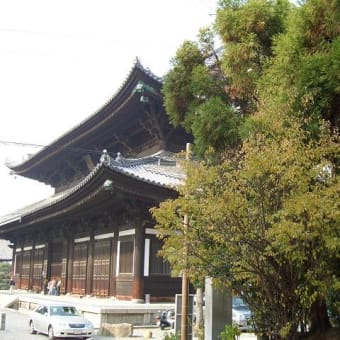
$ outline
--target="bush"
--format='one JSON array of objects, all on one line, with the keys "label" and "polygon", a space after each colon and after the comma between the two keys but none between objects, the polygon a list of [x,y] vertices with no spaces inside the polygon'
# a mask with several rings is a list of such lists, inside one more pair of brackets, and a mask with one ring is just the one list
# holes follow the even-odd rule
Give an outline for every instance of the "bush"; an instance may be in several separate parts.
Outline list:
[{"label": "bush", "polygon": [[5,290],[9,289],[9,282],[10,278],[11,266],[9,263],[3,262],[4,263],[0,263],[0,290]]},{"label": "bush", "polygon": [[231,325],[227,324],[229,325],[225,325],[225,329],[221,332],[219,337],[220,337],[221,340],[235,340],[237,337],[241,335],[241,331],[239,329],[237,325]]},{"label": "bush", "polygon": [[165,334],[164,338],[162,339],[165,340],[179,340],[180,338],[179,336],[173,333],[168,333],[170,334]]}]

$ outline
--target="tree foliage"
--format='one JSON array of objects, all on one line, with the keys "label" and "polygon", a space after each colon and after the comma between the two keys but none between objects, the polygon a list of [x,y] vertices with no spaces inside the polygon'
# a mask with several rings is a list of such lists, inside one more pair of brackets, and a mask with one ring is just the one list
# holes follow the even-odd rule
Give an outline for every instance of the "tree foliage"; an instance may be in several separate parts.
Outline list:
[{"label": "tree foliage", "polygon": [[4,263],[0,263],[0,289],[4,290],[9,288],[9,284],[10,276],[11,266],[9,263],[3,262]]},{"label": "tree foliage", "polygon": [[[254,312],[258,331],[272,331],[292,339],[299,323],[309,318],[312,304],[318,298],[326,298],[331,290],[339,292],[339,276],[335,276],[334,265],[340,262],[340,204],[338,199],[340,192],[337,164],[340,156],[338,144],[325,132],[317,143],[311,139],[306,144],[306,134],[300,126],[291,123],[285,125],[271,138],[267,138],[267,134],[259,134],[244,144],[242,160],[227,162],[220,166],[208,167],[202,163],[191,163],[187,169],[188,177],[186,183],[180,190],[180,196],[175,200],[166,201],[152,211],[165,244],[162,254],[170,261],[174,270],[179,272],[183,266],[182,248],[186,241],[189,245],[189,266],[193,280],[207,275],[230,287],[245,298]],[[190,226],[188,230],[183,227],[183,215],[189,215]],[[331,165],[332,173],[326,171]]]},{"label": "tree foliage", "polygon": [[[338,129],[340,125],[340,0],[307,0],[295,7],[288,0],[220,0],[216,15],[215,31],[222,41],[222,50],[215,52],[213,29],[201,30],[198,43],[185,42],[172,61],[173,66],[165,78],[163,91],[166,109],[173,124],[183,126],[193,134],[196,152],[206,160],[219,158],[222,164],[211,166],[210,162],[184,164],[187,175],[186,184],[179,188],[179,197],[175,200],[166,201],[153,211],[161,236],[166,243],[161,253],[170,261],[174,273],[180,273],[184,265],[182,249],[184,239],[189,245],[190,276],[194,282],[206,275],[212,276],[221,284],[227,285],[243,296],[254,312],[258,331],[273,332],[285,338],[294,339],[298,323],[308,320],[321,329],[328,326],[328,312],[340,316],[340,282],[339,159],[340,155]],[[183,215],[189,216],[190,229],[183,228]]]},{"label": "tree foliage", "polygon": [[242,103],[246,112],[251,113],[256,109],[257,99],[257,81],[261,76],[265,62],[272,54],[272,48],[273,38],[284,30],[285,19],[289,11],[290,7],[289,1],[284,0],[274,1],[259,0],[239,1],[220,1],[220,7],[217,12],[216,26],[220,37],[224,43],[224,53],[222,63],[222,67],[224,74],[228,76],[230,83],[228,90],[232,97],[237,98]]},{"label": "tree foliage", "polygon": [[273,52],[273,57],[268,62],[264,76],[261,78],[259,87],[264,105],[270,105],[279,106],[291,114],[309,118],[309,129],[317,132],[320,119],[325,119],[331,122],[333,127],[340,127],[340,77],[339,73],[340,63],[340,0],[308,0],[303,6],[296,8],[289,18],[286,33],[276,37]]},{"label": "tree foliage", "polygon": [[[256,84],[262,73],[266,59],[271,55],[273,37],[283,31],[285,18],[290,8],[288,0],[273,1],[259,0],[253,0],[248,2],[240,1],[221,1],[216,17],[216,24],[214,28],[206,28],[201,30],[198,37],[198,42],[186,41],[181,45],[172,61],[172,68],[165,77],[163,88],[165,107],[172,123],[176,126],[180,125],[193,134],[196,152],[201,156],[222,154],[226,148],[233,148],[240,143],[240,132],[245,116],[254,112],[257,105],[257,95]],[[218,33],[223,44],[222,48],[215,49],[216,33]],[[215,110],[217,98],[223,107],[220,112]],[[205,126],[201,124],[208,121],[211,123]],[[197,123],[198,118],[202,123]],[[227,131],[231,126],[231,132]]]},{"label": "tree foliage", "polygon": [[[213,35],[212,31],[208,29],[201,29],[198,44],[193,42],[186,41],[178,50],[175,58],[172,59],[172,69],[165,77],[163,88],[165,107],[171,122],[176,126],[180,125],[193,134],[195,142],[196,152],[200,155],[204,155],[209,149],[216,153],[222,152],[226,146],[234,145],[239,138],[237,130],[238,122],[240,118],[237,114],[237,110],[231,104],[225,91],[226,80],[219,69],[219,60],[214,48]],[[227,127],[231,127],[231,131],[226,131]]]}]

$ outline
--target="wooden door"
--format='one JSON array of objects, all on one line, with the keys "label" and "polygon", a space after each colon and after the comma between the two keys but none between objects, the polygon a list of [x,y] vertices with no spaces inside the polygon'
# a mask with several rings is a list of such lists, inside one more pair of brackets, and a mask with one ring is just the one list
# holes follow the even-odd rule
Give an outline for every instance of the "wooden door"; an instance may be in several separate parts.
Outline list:
[{"label": "wooden door", "polygon": [[109,296],[110,272],[111,247],[111,240],[101,240],[94,243],[93,269],[93,278],[92,293],[95,295]]},{"label": "wooden door", "polygon": [[75,244],[74,249],[73,261],[72,266],[72,293],[84,295],[86,294],[86,275],[87,271],[88,249],[88,242],[81,243]]},{"label": "wooden door", "polygon": [[31,259],[32,249],[28,250],[25,250],[23,253],[22,263],[21,276],[21,289],[29,289],[29,282],[31,266]]},{"label": "wooden door", "polygon": [[32,290],[35,292],[40,292],[43,288],[43,266],[45,255],[45,248],[43,247],[44,248],[35,249],[34,251],[33,264],[32,285]]},{"label": "wooden door", "polygon": [[51,253],[50,272],[50,279],[54,279],[58,280],[61,279],[62,261],[62,252],[63,246],[62,248],[62,243],[52,243],[51,248]]}]

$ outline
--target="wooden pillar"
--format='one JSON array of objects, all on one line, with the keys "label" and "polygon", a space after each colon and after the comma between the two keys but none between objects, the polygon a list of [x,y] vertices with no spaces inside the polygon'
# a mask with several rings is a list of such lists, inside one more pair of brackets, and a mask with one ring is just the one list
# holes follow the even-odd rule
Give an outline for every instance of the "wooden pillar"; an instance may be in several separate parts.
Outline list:
[{"label": "wooden pillar", "polygon": [[[16,244],[16,253],[17,255],[17,249],[21,249],[17,257],[16,255],[16,285],[17,288],[21,288],[22,273],[23,257],[23,250],[22,241],[21,241]],[[17,245],[20,244],[19,246]]]},{"label": "wooden pillar", "polygon": [[46,292],[46,288],[48,277],[47,279],[48,263],[48,242],[44,242],[44,247],[42,263],[41,282],[41,289],[45,294]]},{"label": "wooden pillar", "polygon": [[14,280],[14,275],[16,274],[15,270],[16,262],[16,256],[15,258],[16,251],[16,246],[14,243],[14,246],[12,250],[12,255],[11,270],[11,276]]},{"label": "wooden pillar", "polygon": [[46,277],[49,282],[51,279],[51,269],[52,251],[52,242],[51,237],[49,237],[47,245],[46,254]]},{"label": "wooden pillar", "polygon": [[48,266],[49,262],[49,243],[47,242],[45,242],[44,258],[43,261],[43,269],[42,267],[44,279],[47,280],[49,277],[49,270]]},{"label": "wooden pillar", "polygon": [[143,276],[144,242],[144,229],[141,225],[136,227],[135,231],[134,254],[134,261],[133,284],[133,288],[132,297],[134,301],[139,302],[144,302],[144,281]]},{"label": "wooden pillar", "polygon": [[68,260],[67,269],[66,286],[65,293],[72,293],[72,286],[73,268],[73,261],[74,247],[74,243],[73,239],[69,239],[68,246]]},{"label": "wooden pillar", "polygon": [[110,269],[110,273],[109,296],[116,296],[116,275],[117,257],[118,245],[119,231],[118,226],[114,226],[114,236],[111,243]]},{"label": "wooden pillar", "polygon": [[28,286],[28,290],[32,290],[33,288],[33,278],[34,260],[34,242],[31,242],[31,246],[28,247],[31,247],[30,252],[30,256],[29,273]]},{"label": "wooden pillar", "polygon": [[69,252],[70,244],[69,246],[70,241],[69,239],[65,239],[62,244],[63,248],[62,253],[62,259],[61,278],[61,283],[60,292],[64,294],[67,292],[67,284],[68,272]]},{"label": "wooden pillar", "polygon": [[85,292],[88,296],[89,295],[92,293],[93,279],[93,269],[94,245],[94,237],[92,231],[91,233],[90,240],[88,243],[88,249],[87,264],[86,279],[86,283]]}]

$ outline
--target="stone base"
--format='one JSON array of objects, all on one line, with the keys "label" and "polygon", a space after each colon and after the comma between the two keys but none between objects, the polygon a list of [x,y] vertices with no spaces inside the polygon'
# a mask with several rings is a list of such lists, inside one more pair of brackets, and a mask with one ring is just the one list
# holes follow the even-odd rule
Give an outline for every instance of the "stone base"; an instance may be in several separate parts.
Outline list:
[{"label": "stone base", "polygon": [[115,324],[103,323],[99,331],[99,335],[103,336],[124,337],[128,337],[132,336],[133,332],[133,328],[132,324],[127,323]]},{"label": "stone base", "polygon": [[144,334],[144,339],[152,339],[152,332],[150,331],[146,331]]}]

